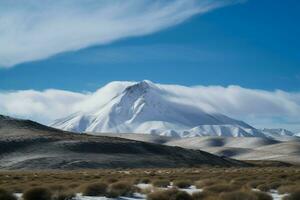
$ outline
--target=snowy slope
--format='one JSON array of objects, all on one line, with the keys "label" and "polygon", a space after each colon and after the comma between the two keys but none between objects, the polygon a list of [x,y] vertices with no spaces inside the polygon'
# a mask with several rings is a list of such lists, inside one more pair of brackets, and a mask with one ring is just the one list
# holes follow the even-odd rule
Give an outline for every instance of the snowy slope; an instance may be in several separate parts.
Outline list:
[{"label": "snowy slope", "polygon": [[265,128],[260,131],[264,132],[266,135],[273,136],[293,136],[296,135],[292,132],[285,129],[280,128],[276,129],[271,129]]},{"label": "snowy slope", "polygon": [[180,137],[207,136],[217,136],[252,137],[250,136],[264,137],[264,134],[260,131],[241,121],[233,119],[222,114],[203,108],[196,103],[192,104],[177,100],[172,97],[172,92],[162,85],[153,83],[149,81],[144,81],[140,82],[113,82],[105,86],[96,93],[86,105],[90,105],[88,108],[84,107],[77,113],[62,119],[56,120],[51,126],[65,130],[79,132],[92,132],[94,135],[100,132],[119,133],[143,133],[167,136]]},{"label": "snowy slope", "polygon": [[265,129],[260,129],[260,130],[266,137],[274,139],[283,141],[287,141],[292,139],[296,137],[297,135],[294,133],[288,130],[280,128],[272,128],[274,129],[267,128],[263,128]]}]

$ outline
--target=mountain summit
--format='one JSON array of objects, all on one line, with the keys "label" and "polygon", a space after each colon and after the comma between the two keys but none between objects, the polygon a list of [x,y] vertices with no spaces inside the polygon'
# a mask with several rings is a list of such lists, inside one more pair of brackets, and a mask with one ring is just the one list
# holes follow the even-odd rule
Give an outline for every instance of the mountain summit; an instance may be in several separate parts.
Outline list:
[{"label": "mountain summit", "polygon": [[[142,133],[178,137],[209,136],[233,136],[252,137],[250,136],[265,137],[262,132],[241,121],[233,119],[220,113],[203,109],[197,103],[193,104],[175,98],[172,92],[175,88],[161,87],[164,85],[156,84],[146,80],[139,82],[113,82],[105,86],[98,91],[91,106],[94,109],[83,110],[62,119],[56,120],[51,126],[57,128],[70,131],[81,132],[89,132],[95,134],[102,132],[111,133]],[[185,87],[177,86],[184,90]]]}]

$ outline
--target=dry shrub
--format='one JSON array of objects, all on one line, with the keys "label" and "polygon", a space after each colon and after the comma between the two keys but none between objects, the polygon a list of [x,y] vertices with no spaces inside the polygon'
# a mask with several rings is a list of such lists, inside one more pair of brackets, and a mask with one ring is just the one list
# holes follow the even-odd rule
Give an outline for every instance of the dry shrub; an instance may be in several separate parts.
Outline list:
[{"label": "dry shrub", "polygon": [[256,195],[252,192],[248,191],[234,191],[232,192],[224,193],[220,194],[219,198],[217,199],[222,200],[257,200],[257,199]]},{"label": "dry shrub", "polygon": [[124,181],[120,181],[111,184],[108,189],[108,197],[115,198],[121,196],[132,196],[132,195],[136,190],[136,189],[131,182]]},{"label": "dry shrub", "polygon": [[213,200],[217,199],[217,196],[219,195],[205,191],[202,192],[196,192],[192,194],[192,199],[195,200],[209,200],[209,199]]},{"label": "dry shrub", "polygon": [[290,193],[296,192],[300,190],[300,185],[284,185],[286,186],[281,186],[278,188],[278,192],[281,194]]},{"label": "dry shrub", "polygon": [[263,184],[257,186],[257,190],[258,189],[265,192],[270,191],[272,189],[276,189],[282,185],[282,182],[272,182]]},{"label": "dry shrub", "polygon": [[178,189],[170,189],[168,190],[159,190],[151,193],[147,195],[147,200],[192,200],[192,196],[190,195],[186,192],[177,190]]},{"label": "dry shrub", "polygon": [[147,195],[147,200],[170,200],[170,196],[173,194],[170,192],[170,190],[161,191],[163,190],[159,191],[156,191],[151,193]]},{"label": "dry shrub", "polygon": [[173,185],[179,188],[189,188],[192,184],[192,182],[187,180],[178,180],[174,181]]},{"label": "dry shrub", "polygon": [[204,188],[204,191],[208,191],[212,193],[218,193],[227,192],[231,192],[239,190],[240,188],[239,186],[230,184],[215,184],[217,185],[212,185]]},{"label": "dry shrub", "polygon": [[164,188],[169,186],[170,185],[170,181],[168,180],[155,180],[154,182],[153,180],[153,184],[152,182],[153,186],[158,187],[163,187]]},{"label": "dry shrub", "polygon": [[141,183],[148,184],[152,181],[148,178],[142,178],[139,182]]},{"label": "dry shrub", "polygon": [[220,181],[212,179],[204,179],[202,180],[196,181],[195,184],[196,188],[201,189],[204,187],[213,185],[219,182],[220,182]]},{"label": "dry shrub", "polygon": [[172,200],[192,200],[192,196],[186,192],[184,191],[178,191],[174,196],[174,197],[170,199]]},{"label": "dry shrub", "polygon": [[83,195],[86,196],[105,196],[107,194],[107,190],[108,186],[106,183],[98,182],[100,183],[93,183],[86,185],[84,189],[83,190]]},{"label": "dry shrub", "polygon": [[256,188],[260,185],[266,184],[265,183],[265,181],[261,180],[252,180],[254,181],[250,181],[247,183],[247,187],[248,186],[251,188]]},{"label": "dry shrub", "polygon": [[300,198],[300,190],[293,192],[287,196],[284,197],[283,200],[299,200]]},{"label": "dry shrub", "polygon": [[60,191],[62,192],[57,192],[53,194],[52,199],[53,200],[72,200],[76,195],[72,192],[68,191],[70,192],[66,191],[68,192],[64,192]]},{"label": "dry shrub", "polygon": [[17,197],[15,196],[11,193],[6,190],[0,188],[0,200],[17,200]]},{"label": "dry shrub", "polygon": [[27,191],[24,192],[23,197],[24,200],[51,200],[51,195],[52,195],[49,189],[41,187],[35,187],[37,188],[32,188],[27,190]]},{"label": "dry shrub", "polygon": [[272,200],[273,199],[272,196],[264,192],[257,191],[253,191],[254,195],[256,196],[257,200]]}]

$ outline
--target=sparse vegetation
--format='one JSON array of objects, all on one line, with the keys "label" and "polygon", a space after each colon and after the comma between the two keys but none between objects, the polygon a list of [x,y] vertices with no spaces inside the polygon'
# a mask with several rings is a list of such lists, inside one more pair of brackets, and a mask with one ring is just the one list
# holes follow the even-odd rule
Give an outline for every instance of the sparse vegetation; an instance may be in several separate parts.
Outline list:
[{"label": "sparse vegetation", "polygon": [[[115,197],[122,196],[131,196],[133,192],[137,191],[134,185],[140,183],[151,183],[154,188],[142,189],[138,192],[149,195],[149,197],[166,196],[170,193],[164,192],[171,182],[173,182],[174,189],[186,188],[193,184],[204,191],[200,193],[196,193],[192,195],[193,200],[210,199],[218,199],[222,193],[222,198],[226,198],[229,194],[233,196],[238,193],[247,196],[255,196],[256,200],[269,200],[269,195],[265,193],[251,191],[252,188],[257,188],[266,191],[273,189],[277,189],[280,194],[290,194],[289,199],[294,197],[300,189],[300,168],[296,167],[260,167],[238,168],[223,168],[203,167],[200,168],[161,169],[104,170],[58,171],[0,171],[0,189],[14,193],[24,193],[24,200],[33,200],[31,199],[25,199],[25,194],[32,190],[36,190],[36,187],[42,187],[44,191],[31,192],[31,197],[33,193],[49,199],[49,192],[51,200],[68,200],[76,193],[82,193],[89,196],[94,195]],[[48,195],[40,195],[44,193]],[[175,198],[173,194],[172,198]]]},{"label": "sparse vegetation", "polygon": [[191,186],[192,184],[192,182],[188,180],[177,180],[173,182],[173,186],[175,186],[179,188],[187,188]]}]

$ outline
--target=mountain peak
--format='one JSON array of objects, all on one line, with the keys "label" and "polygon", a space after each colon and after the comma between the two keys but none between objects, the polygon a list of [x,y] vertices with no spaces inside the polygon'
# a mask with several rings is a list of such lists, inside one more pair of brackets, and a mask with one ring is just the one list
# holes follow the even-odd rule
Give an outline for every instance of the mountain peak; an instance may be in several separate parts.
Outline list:
[{"label": "mountain peak", "polygon": [[144,80],[142,81],[141,81],[132,85],[127,87],[125,90],[125,92],[133,93],[137,93],[142,94],[146,93],[150,90],[156,88],[156,85],[152,82],[148,80]]}]

